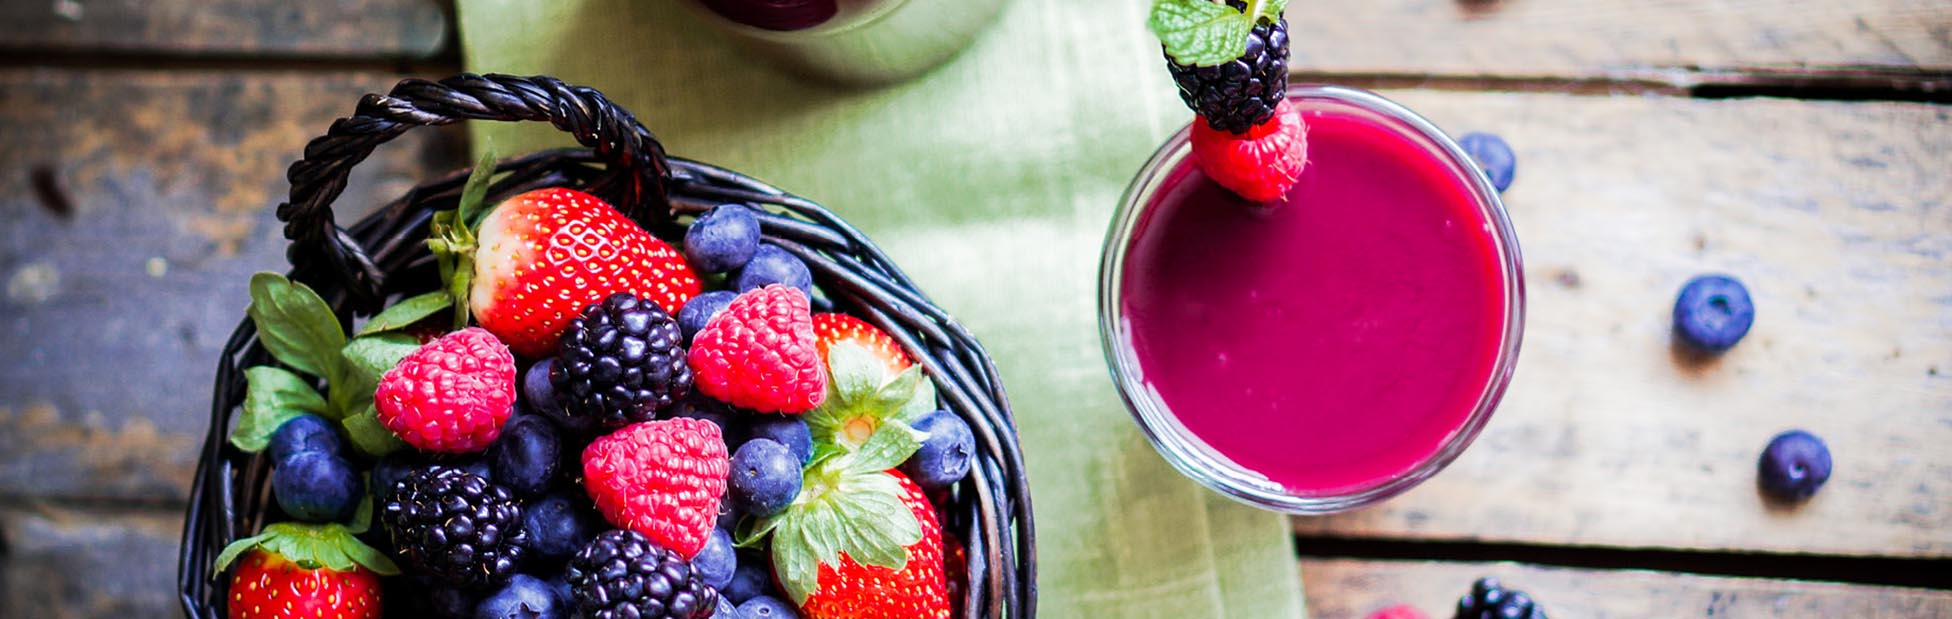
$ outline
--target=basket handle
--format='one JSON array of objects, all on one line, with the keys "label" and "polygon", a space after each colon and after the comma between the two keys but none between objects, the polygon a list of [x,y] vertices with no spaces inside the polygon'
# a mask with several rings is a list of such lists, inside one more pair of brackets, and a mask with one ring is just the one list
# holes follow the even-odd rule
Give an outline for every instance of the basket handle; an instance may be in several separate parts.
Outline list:
[{"label": "basket handle", "polygon": [[629,113],[592,88],[568,85],[552,77],[464,73],[435,82],[419,79],[402,80],[387,95],[367,94],[360,102],[353,116],[337,119],[325,135],[311,141],[286,175],[291,185],[289,200],[276,210],[290,245],[287,255],[297,274],[310,277],[317,259],[352,291],[367,299],[377,299],[384,277],[358,241],[334,223],[330,204],[343,192],[352,167],[367,158],[376,147],[416,127],[445,125],[463,120],[546,121],[571,134],[607,165],[608,172],[588,189],[609,198],[626,215],[648,226],[669,219],[668,184],[671,171],[662,144]]}]

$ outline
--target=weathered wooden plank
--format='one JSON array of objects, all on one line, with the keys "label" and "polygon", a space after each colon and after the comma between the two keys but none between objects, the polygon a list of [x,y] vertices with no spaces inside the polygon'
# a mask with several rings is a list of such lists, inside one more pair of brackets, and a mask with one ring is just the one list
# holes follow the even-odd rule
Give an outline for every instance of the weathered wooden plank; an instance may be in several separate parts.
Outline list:
[{"label": "weathered wooden plank", "polygon": [[1542,603],[1551,616],[1586,619],[1701,618],[1783,619],[1952,619],[1952,592],[1930,590],[1759,579],[1711,577],[1665,572],[1565,569],[1512,564],[1304,559],[1300,563],[1312,619],[1360,619],[1375,611],[1399,604],[1410,604],[1437,618],[1449,617],[1459,597],[1469,591],[1471,583],[1481,576],[1497,576],[1506,586],[1524,591]]},{"label": "weathered wooden plank", "polygon": [[1934,0],[1752,0],[1706,2],[1685,0],[1324,0],[1288,4],[1294,68],[1307,72],[1648,80],[1685,85],[1700,78],[1691,71],[1715,72],[1753,68],[1857,67],[1943,71],[1952,67],[1952,4]]},{"label": "weathered wooden plank", "polygon": [[66,509],[32,505],[0,509],[0,572],[0,616],[43,619],[75,619],[109,617],[146,618],[181,617],[180,607],[175,594],[175,567],[182,514],[169,512]]},{"label": "weathered wooden plank", "polygon": [[[1952,109],[1922,105],[1408,92],[1393,93],[1453,131],[1481,129],[1504,133],[1519,154],[1518,180],[1506,199],[1525,253],[1529,300],[1524,349],[1505,403],[1471,450],[1427,485],[1376,508],[1333,517],[1296,519],[1296,529],[1310,534],[1891,556],[1952,556],[1952,383],[1952,175]],[[1718,362],[1693,363],[1669,349],[1670,310],[1676,290],[1690,276],[1715,270],[1744,278],[1756,300],[1758,318],[1748,338]],[[1834,477],[1815,499],[1797,509],[1774,508],[1759,497],[1754,484],[1757,454],[1773,433],[1798,426],[1827,438],[1837,461]]]},{"label": "weathered wooden plank", "polygon": [[[216,354],[244,314],[246,280],[253,271],[284,268],[284,243],[271,209],[285,196],[284,168],[335,118],[350,112],[361,94],[388,88],[399,77],[377,73],[243,73],[10,70],[0,76],[0,260],[0,360],[0,502],[10,498],[81,498],[176,502],[182,500],[205,428]],[[342,204],[356,216],[457,162],[454,133],[413,133],[361,166]]]},{"label": "weathered wooden plank", "polygon": [[424,0],[340,0],[332,2],[282,2],[274,0],[51,0],[0,3],[0,50],[152,52],[193,55],[248,53],[252,55],[378,58],[425,58],[440,53],[447,43],[447,3]]}]

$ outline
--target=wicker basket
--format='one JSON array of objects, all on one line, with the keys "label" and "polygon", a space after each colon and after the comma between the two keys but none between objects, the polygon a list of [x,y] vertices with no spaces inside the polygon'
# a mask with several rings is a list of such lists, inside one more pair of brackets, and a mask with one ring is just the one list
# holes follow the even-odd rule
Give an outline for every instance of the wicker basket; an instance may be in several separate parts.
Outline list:
[{"label": "wicker basket", "polygon": [[[439,81],[405,80],[386,95],[367,94],[353,116],[337,120],[325,136],[313,140],[289,170],[290,201],[276,210],[285,227],[293,278],[312,286],[333,306],[343,323],[378,311],[386,300],[438,288],[437,266],[424,242],[433,212],[455,207],[467,173],[463,170],[417,188],[346,230],[334,225],[330,204],[344,190],[349,171],[381,144],[413,128],[468,120],[545,121],[574,136],[585,148],[548,151],[502,161],[489,202],[530,189],[557,186],[577,188],[601,196],[656,235],[669,240],[681,236],[685,219],[720,203],[739,202],[761,206],[764,239],[804,259],[831,303],[886,330],[926,369],[947,409],[964,418],[975,433],[979,454],[971,475],[952,489],[945,530],[958,533],[968,546],[968,573],[963,608],[968,618],[1035,616],[1035,548],[1030,500],[1012,414],[993,364],[970,334],[928,299],[888,257],[858,231],[821,206],[735,172],[701,163],[666,157],[661,145],[635,118],[595,90],[544,77],[463,74]],[[212,574],[212,561],[228,542],[257,531],[264,523],[269,492],[267,458],[239,452],[224,440],[245,395],[244,368],[271,362],[247,318],[230,337],[218,365],[209,430],[200,457],[185,524],[179,568],[180,596],[189,618],[223,618],[227,579]]]}]

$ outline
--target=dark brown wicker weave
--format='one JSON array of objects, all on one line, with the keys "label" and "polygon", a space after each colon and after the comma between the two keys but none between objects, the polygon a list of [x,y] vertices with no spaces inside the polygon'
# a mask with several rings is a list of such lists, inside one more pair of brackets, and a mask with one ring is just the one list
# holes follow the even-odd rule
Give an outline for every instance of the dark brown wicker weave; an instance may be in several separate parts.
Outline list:
[{"label": "dark brown wicker weave", "polygon": [[[542,152],[503,161],[497,168],[507,174],[490,188],[490,200],[545,186],[575,187],[601,196],[659,236],[670,239],[682,234],[683,220],[722,202],[744,202],[768,209],[761,223],[766,239],[805,260],[833,304],[887,330],[927,370],[948,409],[965,418],[975,432],[979,450],[975,471],[954,489],[946,527],[969,545],[968,586],[964,605],[966,618],[1033,617],[1035,613],[1035,550],[1030,498],[1011,411],[993,364],[970,334],[928,299],[887,256],[858,231],[821,206],[735,172],[697,162],[666,157],[661,145],[634,117],[591,88],[567,85],[553,78],[463,74],[440,81],[405,80],[387,95],[367,94],[353,116],[337,120],[326,135],[312,141],[289,171],[290,201],[277,209],[291,243],[292,277],[313,287],[334,307],[343,323],[378,311],[386,300],[437,288],[436,265],[424,242],[433,211],[455,208],[466,170],[422,186],[346,230],[334,225],[330,204],[343,191],[349,171],[381,144],[415,127],[473,120],[550,122],[586,147]],[[254,533],[264,524],[270,467],[265,458],[239,452],[224,440],[246,392],[242,369],[271,362],[246,319],[229,339],[218,365],[210,424],[190,498],[179,566],[179,591],[189,618],[223,618],[227,579],[212,573],[212,560],[229,541]]]}]

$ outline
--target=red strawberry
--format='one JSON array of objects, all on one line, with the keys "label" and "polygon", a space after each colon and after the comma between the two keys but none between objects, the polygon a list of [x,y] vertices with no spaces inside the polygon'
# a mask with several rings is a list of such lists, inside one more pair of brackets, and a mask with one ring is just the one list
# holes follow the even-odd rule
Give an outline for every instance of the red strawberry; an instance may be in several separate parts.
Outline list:
[{"label": "red strawberry", "polygon": [[830,347],[838,342],[852,342],[873,353],[887,369],[889,375],[898,374],[914,364],[891,336],[865,321],[851,315],[836,313],[821,313],[812,315],[813,325],[817,338],[817,347],[823,361],[827,358]]},{"label": "red strawberry", "polygon": [[1380,610],[1368,616],[1368,619],[1428,619],[1427,615],[1410,605],[1402,604]]},{"label": "red strawberry", "polygon": [[593,441],[585,450],[582,458],[586,490],[610,524],[640,533],[652,541],[690,559],[702,549],[714,528],[730,465],[719,427],[711,422],[687,417],[633,424]]},{"label": "red strawberry", "polygon": [[573,189],[547,188],[522,193],[501,203],[482,220],[478,228],[469,305],[476,321],[525,358],[539,358],[555,351],[561,331],[585,308],[617,292],[629,292],[656,303],[674,317],[683,304],[701,291],[699,279],[678,251],[651,235],[598,198]]},{"label": "red strawberry", "polygon": [[816,588],[799,604],[805,619],[947,619],[950,615],[944,566],[942,532],[934,511],[922,490],[899,471],[885,471],[900,484],[902,503],[907,506],[921,527],[922,539],[905,547],[908,560],[900,570],[861,564],[843,552],[837,564],[819,566]]},{"label": "red strawberry", "polygon": [[382,376],[375,395],[379,422],[410,445],[425,452],[467,453],[485,450],[497,437],[511,412],[515,396],[515,363],[507,347],[482,328],[467,328],[444,336],[413,351]]},{"label": "red strawberry", "polygon": [[1263,203],[1281,200],[1300,177],[1307,160],[1306,128],[1299,111],[1284,99],[1277,107],[1273,118],[1251,129],[1243,136],[1211,128],[1207,122],[1197,119],[1192,124],[1191,142],[1195,163],[1208,177],[1246,199]]},{"label": "red strawberry", "polygon": [[740,407],[766,413],[801,413],[819,406],[825,397],[826,378],[807,298],[799,289],[776,284],[739,294],[726,309],[714,316],[695,336],[688,357],[696,388],[707,396]]},{"label": "red strawberry", "polygon": [[229,619],[377,619],[382,616],[380,575],[398,575],[399,569],[381,553],[359,542],[345,526],[335,524],[317,525],[278,523],[267,526],[262,534],[233,542],[215,559],[218,570],[226,569],[242,555],[243,561],[237,564],[230,580],[227,604]]}]

